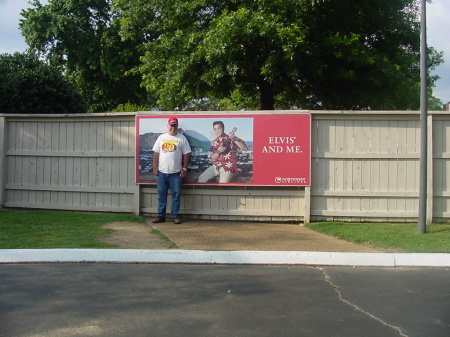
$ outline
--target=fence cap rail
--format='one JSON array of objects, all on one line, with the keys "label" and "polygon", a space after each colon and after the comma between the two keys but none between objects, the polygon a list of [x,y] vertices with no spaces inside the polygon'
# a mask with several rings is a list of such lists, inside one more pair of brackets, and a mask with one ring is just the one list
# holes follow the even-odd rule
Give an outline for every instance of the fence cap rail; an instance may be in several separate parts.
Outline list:
[{"label": "fence cap rail", "polygon": [[[9,118],[85,118],[108,117],[134,116],[141,115],[160,115],[164,116],[169,115],[212,115],[223,114],[225,111],[138,111],[134,112],[111,112],[91,113],[69,114],[16,114],[0,113],[0,117]],[[313,115],[358,115],[362,116],[385,115],[420,115],[420,110],[370,110],[366,111],[354,110],[269,110],[259,110],[257,111],[226,111],[227,114],[244,114],[248,115],[255,114],[303,114],[307,113]],[[428,111],[428,114],[433,115],[447,115],[449,111]]]}]

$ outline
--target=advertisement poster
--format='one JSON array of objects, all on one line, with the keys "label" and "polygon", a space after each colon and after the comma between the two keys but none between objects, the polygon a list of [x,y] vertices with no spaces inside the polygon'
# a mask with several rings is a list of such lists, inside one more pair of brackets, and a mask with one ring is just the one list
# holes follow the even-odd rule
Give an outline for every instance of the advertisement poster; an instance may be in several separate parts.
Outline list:
[{"label": "advertisement poster", "polygon": [[[179,123],[178,132],[186,137],[192,150],[185,184],[203,185],[207,184],[228,185],[293,186],[310,186],[311,149],[311,119],[309,114],[262,114],[260,115],[211,115],[203,116],[177,115]],[[136,119],[136,183],[141,184],[156,184],[156,177],[153,173],[153,146],[159,135],[167,132],[167,123],[169,116],[138,115]]]}]

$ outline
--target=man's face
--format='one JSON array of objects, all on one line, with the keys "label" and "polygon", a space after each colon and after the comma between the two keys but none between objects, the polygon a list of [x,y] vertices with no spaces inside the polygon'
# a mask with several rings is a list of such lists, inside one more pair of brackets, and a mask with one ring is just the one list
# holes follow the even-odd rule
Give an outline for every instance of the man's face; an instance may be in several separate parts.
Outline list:
[{"label": "man's face", "polygon": [[178,130],[178,125],[172,125],[168,124],[168,134],[172,136],[176,135]]},{"label": "man's face", "polygon": [[224,135],[224,129],[221,124],[217,124],[215,125],[214,126],[214,131],[216,135],[216,136],[221,137]]}]

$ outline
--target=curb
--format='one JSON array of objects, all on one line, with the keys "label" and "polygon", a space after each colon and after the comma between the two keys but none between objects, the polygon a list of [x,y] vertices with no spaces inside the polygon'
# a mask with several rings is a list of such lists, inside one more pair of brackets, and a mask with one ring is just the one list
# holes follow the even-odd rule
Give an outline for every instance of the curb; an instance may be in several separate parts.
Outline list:
[{"label": "curb", "polygon": [[321,265],[395,267],[450,267],[450,254],[440,253],[359,253],[325,252],[293,251],[213,251],[191,250],[148,250],[126,249],[7,249],[0,251],[0,264],[25,263],[153,263],[176,264],[243,264],[298,265]]}]

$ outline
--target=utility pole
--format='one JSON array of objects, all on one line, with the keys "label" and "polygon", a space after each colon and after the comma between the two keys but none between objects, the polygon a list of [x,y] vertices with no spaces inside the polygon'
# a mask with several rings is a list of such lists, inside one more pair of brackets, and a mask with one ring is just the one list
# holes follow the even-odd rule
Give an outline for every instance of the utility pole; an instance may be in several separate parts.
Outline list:
[{"label": "utility pole", "polygon": [[421,108],[420,113],[420,172],[419,201],[418,232],[421,233],[426,233],[427,205],[427,128],[427,103],[428,99],[427,94],[427,43],[426,36],[427,38],[426,29],[426,0],[421,0],[421,28],[420,53],[421,93],[420,104]]}]

